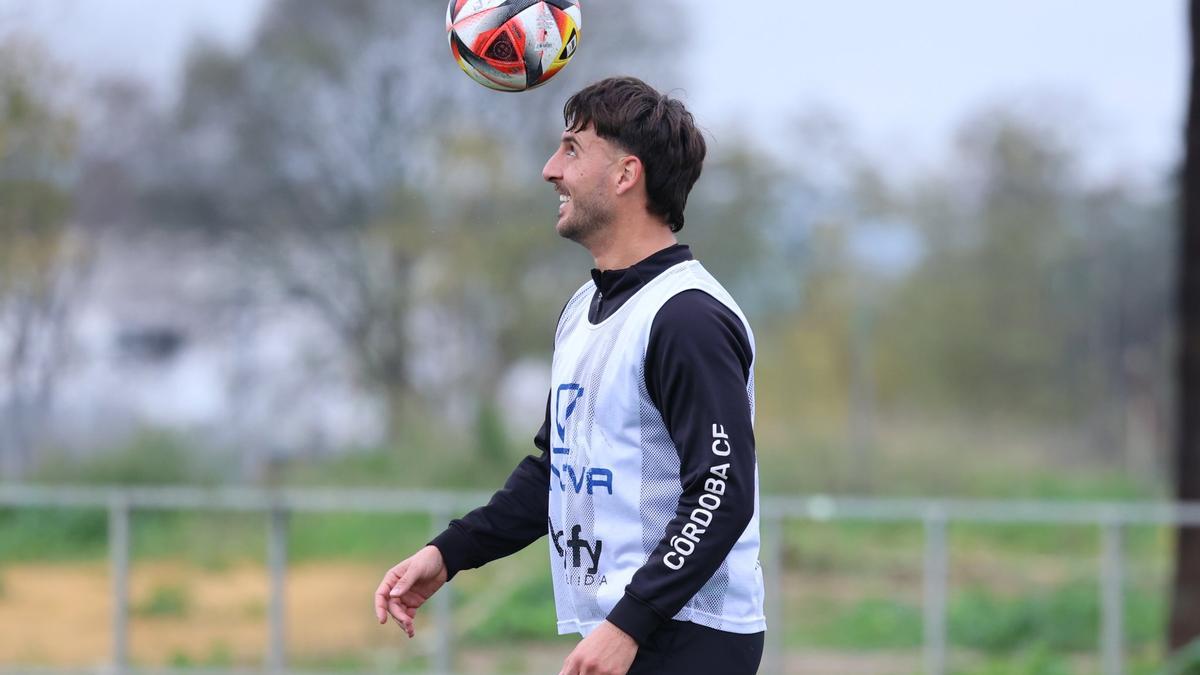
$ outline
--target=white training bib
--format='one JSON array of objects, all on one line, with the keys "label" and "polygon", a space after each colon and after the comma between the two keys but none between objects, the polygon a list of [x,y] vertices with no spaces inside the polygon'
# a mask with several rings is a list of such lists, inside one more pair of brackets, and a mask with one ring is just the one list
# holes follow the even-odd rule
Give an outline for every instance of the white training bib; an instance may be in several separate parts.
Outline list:
[{"label": "white training bib", "polygon": [[[702,290],[730,309],[741,320],[753,350],[755,340],[743,313],[723,287],[696,261],[685,261],[669,268],[636,292],[611,316],[595,326],[588,321],[588,309],[596,285],[590,281],[577,291],[564,310],[556,332],[551,386],[551,473],[549,491],[549,545],[559,633],[578,632],[585,635],[606,618],[663,537],[682,493],[679,454],[646,388],[644,365],[651,327],[657,313],[669,299],[686,290]],[[753,633],[765,630],[762,574],[758,563],[759,541],[758,475],[756,463],[754,517],[718,570],[674,618],[729,632]],[[752,420],[754,411],[753,363],[746,387]]]}]

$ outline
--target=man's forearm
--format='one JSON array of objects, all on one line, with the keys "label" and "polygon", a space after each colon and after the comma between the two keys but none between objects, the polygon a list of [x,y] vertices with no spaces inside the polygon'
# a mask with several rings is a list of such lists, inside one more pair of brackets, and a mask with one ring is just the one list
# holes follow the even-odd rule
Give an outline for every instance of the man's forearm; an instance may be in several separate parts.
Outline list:
[{"label": "man's forearm", "polygon": [[472,511],[461,518],[451,521],[448,528],[430,542],[442,552],[450,578],[463,569],[472,569],[519,551],[546,533],[546,524],[548,471],[542,467],[547,460],[544,452],[541,458],[527,457],[517,467],[507,480],[505,486],[494,494],[488,504]]},{"label": "man's forearm", "polygon": [[545,534],[548,508],[547,492],[549,484],[550,465],[548,437],[549,405],[548,401],[545,421],[534,442],[541,451],[541,455],[526,457],[509,476],[503,488],[494,494],[488,504],[472,511],[459,519],[453,520],[445,530],[430,542],[441,552],[451,579],[458,571],[478,567],[521,550]]}]

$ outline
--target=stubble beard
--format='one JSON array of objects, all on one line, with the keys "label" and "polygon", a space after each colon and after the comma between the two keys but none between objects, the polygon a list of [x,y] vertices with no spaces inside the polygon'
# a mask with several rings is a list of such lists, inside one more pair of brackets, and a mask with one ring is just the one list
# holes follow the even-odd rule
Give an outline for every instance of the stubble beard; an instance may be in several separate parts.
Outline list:
[{"label": "stubble beard", "polygon": [[612,210],[603,205],[598,198],[592,197],[585,199],[574,197],[571,203],[572,214],[557,228],[560,236],[585,246],[596,239],[615,218]]}]

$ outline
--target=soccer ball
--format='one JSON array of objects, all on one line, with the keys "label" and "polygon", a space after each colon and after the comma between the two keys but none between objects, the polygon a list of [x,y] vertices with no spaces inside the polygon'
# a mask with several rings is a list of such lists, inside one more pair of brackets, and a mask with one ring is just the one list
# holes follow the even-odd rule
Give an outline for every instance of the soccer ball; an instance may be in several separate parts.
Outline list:
[{"label": "soccer ball", "polygon": [[576,51],[581,23],[580,0],[450,0],[447,13],[447,28],[450,47],[455,59],[464,72],[484,86],[501,91],[519,92],[539,86],[549,80],[568,63]]}]

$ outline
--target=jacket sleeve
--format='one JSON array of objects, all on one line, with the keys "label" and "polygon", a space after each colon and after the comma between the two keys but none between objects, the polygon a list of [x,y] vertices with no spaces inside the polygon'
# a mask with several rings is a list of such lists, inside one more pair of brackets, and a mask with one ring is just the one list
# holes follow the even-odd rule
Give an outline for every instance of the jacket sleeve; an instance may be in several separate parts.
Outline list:
[{"label": "jacket sleeve", "polygon": [[548,496],[550,467],[549,436],[549,400],[548,396],[545,420],[533,442],[542,453],[538,456],[530,456],[521,461],[507,479],[503,488],[496,492],[487,504],[470,512],[461,518],[451,521],[446,529],[430,542],[441,551],[450,579],[460,570],[477,568],[492,561],[519,551],[547,533]]},{"label": "jacket sleeve", "polygon": [[[647,391],[660,412],[680,458],[681,495],[675,514],[654,551],[635,575],[607,619],[641,644],[664,622],[676,615],[716,572],[753,517],[755,505],[755,448],[747,384],[754,355],[744,326],[734,312],[701,290],[688,290],[672,298],[660,310],[652,325],[645,362]],[[710,516],[692,517],[698,508],[708,512]]]}]

